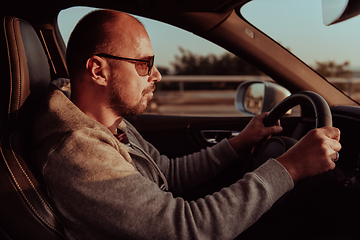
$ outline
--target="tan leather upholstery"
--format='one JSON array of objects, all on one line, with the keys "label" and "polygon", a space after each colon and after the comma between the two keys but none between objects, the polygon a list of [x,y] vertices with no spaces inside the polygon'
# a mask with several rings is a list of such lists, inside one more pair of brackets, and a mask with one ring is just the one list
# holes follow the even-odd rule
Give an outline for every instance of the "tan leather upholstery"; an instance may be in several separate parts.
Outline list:
[{"label": "tan leather upholstery", "polygon": [[62,225],[50,205],[46,195],[36,178],[37,174],[32,170],[29,155],[31,151],[31,127],[32,116],[36,111],[43,96],[50,82],[50,72],[45,53],[36,32],[30,24],[20,19],[13,17],[4,17],[3,22],[3,29],[0,35],[0,51],[1,71],[3,75],[0,79],[0,193],[0,239],[22,240],[27,239],[65,239]]},{"label": "tan leather upholstery", "polygon": [[[1,34],[1,62],[2,74],[6,75],[1,77],[0,86],[0,133],[19,121],[22,120],[21,114],[24,114],[24,118],[28,118],[27,114],[32,114],[37,106],[36,102],[42,97],[42,93],[46,91],[50,82],[50,70],[45,53],[35,31],[30,24],[18,18],[12,17],[5,17],[3,21],[3,30]],[[20,108],[25,102],[31,102],[25,112],[21,113]]]}]

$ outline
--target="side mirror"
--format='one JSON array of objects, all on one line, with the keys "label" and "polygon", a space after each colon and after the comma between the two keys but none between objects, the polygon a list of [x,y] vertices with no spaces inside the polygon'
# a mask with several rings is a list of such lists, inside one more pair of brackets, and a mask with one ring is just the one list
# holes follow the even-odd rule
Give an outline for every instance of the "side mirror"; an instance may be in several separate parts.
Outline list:
[{"label": "side mirror", "polygon": [[255,115],[264,112],[268,112],[282,100],[292,94],[289,91],[283,87],[275,83],[262,81],[246,81],[239,86],[236,93],[235,104],[236,109],[241,112]]},{"label": "side mirror", "polygon": [[360,14],[360,1],[358,0],[322,0],[322,4],[323,20],[324,24],[328,26],[336,23],[341,22],[356,16]]}]

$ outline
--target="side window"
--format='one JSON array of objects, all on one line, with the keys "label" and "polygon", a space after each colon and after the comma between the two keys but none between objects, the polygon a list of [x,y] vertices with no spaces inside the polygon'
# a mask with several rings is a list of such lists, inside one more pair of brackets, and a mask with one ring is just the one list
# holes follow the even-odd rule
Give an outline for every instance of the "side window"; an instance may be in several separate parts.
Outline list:
[{"label": "side window", "polygon": [[[138,17],[148,31],[155,56],[155,64],[162,75],[162,81],[157,84],[157,88],[145,114],[189,116],[214,116],[218,117],[240,116],[243,114],[236,110],[234,102],[237,88],[242,81],[258,79],[262,73],[246,62],[216,45],[193,34],[172,26],[156,21],[140,17]],[[79,19],[86,14],[95,9],[78,7],[65,10],[60,13],[58,18],[59,28],[66,43],[73,28]]]}]

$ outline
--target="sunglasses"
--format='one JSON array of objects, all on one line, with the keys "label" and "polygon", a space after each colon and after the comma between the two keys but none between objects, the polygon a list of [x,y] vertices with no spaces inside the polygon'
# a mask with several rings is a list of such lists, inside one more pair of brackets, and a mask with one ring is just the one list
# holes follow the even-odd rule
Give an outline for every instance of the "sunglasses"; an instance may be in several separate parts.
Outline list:
[{"label": "sunglasses", "polygon": [[101,57],[118,60],[132,61],[135,65],[135,68],[137,72],[140,76],[144,76],[148,75],[149,76],[151,75],[151,71],[153,67],[154,63],[154,57],[156,56],[152,56],[148,59],[136,59],[120,57],[107,54],[103,53],[99,53],[94,55]]}]

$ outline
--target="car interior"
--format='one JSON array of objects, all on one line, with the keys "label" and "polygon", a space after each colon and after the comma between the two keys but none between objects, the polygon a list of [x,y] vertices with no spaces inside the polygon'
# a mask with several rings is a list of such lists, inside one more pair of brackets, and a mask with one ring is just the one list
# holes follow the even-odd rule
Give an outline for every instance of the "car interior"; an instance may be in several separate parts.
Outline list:
[{"label": "car interior", "polygon": [[[39,39],[34,29],[27,21],[11,16],[5,16],[1,40],[2,62],[3,66],[8,66],[7,81],[1,81],[1,97],[2,101],[1,108],[1,153],[2,159],[1,170],[1,191],[2,195],[1,202],[1,228],[0,235],[1,239],[28,239],[29,235],[33,239],[62,239],[63,231],[60,223],[46,197],[29,162],[29,152],[31,148],[31,142],[28,138],[26,127],[31,123],[32,116],[36,111],[40,100],[50,83],[50,71],[46,55]],[[8,129],[17,129],[9,134]],[[20,231],[15,226],[22,226]]]},{"label": "car interior", "polygon": [[[238,9],[249,0],[231,0],[191,1],[187,0],[115,1],[110,0],[100,1],[66,1],[53,2],[41,0],[33,1],[14,0],[9,2],[9,6],[1,9],[2,27],[0,35],[0,53],[2,76],[0,83],[0,154],[0,238],[13,240],[24,239],[66,239],[62,224],[46,193],[46,186],[39,173],[32,169],[31,158],[31,128],[32,120],[49,85],[55,79],[68,78],[65,60],[66,46],[60,35],[57,23],[57,16],[60,11],[69,7],[84,5],[94,7],[115,9],[162,21],[177,26],[216,43],[252,63],[294,94],[304,90],[318,93],[330,107],[332,124],[341,130],[341,143],[343,147],[340,153],[341,159],[337,164],[336,177],[331,176],[331,187],[325,189],[327,192],[302,214],[300,220],[309,233],[327,231],[329,226],[333,228],[329,235],[342,239],[346,236],[350,239],[357,239],[360,208],[360,186],[358,181],[360,176],[360,157],[358,136],[360,135],[360,107],[356,102],[344,94],[288,51],[239,16]],[[221,118],[162,116],[144,115],[127,118],[148,141],[155,145],[161,153],[173,157],[191,153],[212,145],[203,138],[202,131],[223,130],[242,130],[252,116]],[[289,117],[282,119],[283,135],[299,140],[308,130],[314,128],[317,120],[317,111],[300,101],[302,113],[301,117]],[[243,234],[243,239],[256,239],[266,232],[278,236],[279,227],[275,227],[279,222],[269,220],[265,217]],[[190,192],[189,199],[207,195],[209,185],[211,190],[218,189],[234,180],[227,175],[235,170],[232,166],[219,177],[226,180],[215,179],[202,188],[199,195]],[[285,217],[293,213],[292,206],[287,206]],[[245,29],[246,34],[233,29]],[[290,227],[283,236],[292,232]],[[170,137],[170,141],[159,141]],[[239,172],[234,178],[241,177]]]}]

